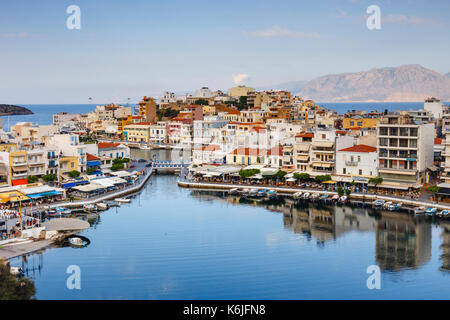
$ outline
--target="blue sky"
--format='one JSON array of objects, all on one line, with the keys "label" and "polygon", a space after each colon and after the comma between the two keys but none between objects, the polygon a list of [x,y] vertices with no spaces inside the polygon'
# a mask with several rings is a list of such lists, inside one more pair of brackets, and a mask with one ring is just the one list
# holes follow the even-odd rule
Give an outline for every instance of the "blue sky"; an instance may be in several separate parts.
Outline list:
[{"label": "blue sky", "polygon": [[[450,11],[450,1],[402,0],[366,1],[362,0],[284,1],[188,1],[62,0],[1,0],[0,5],[0,58],[1,64],[0,103],[30,104],[35,103],[88,103],[88,97],[93,97],[93,103],[126,102],[128,97],[134,101],[144,95],[159,95],[165,90],[176,91],[193,90],[201,86],[226,90],[234,85],[236,79],[241,79],[243,84],[254,86],[267,86],[290,81],[307,80],[330,73],[353,72],[379,67],[419,64],[441,73],[450,72],[450,25],[448,18]],[[73,3],[81,8],[81,30],[66,29],[66,8]],[[366,26],[366,10],[369,5],[378,5],[381,10],[381,30],[369,30]]]}]

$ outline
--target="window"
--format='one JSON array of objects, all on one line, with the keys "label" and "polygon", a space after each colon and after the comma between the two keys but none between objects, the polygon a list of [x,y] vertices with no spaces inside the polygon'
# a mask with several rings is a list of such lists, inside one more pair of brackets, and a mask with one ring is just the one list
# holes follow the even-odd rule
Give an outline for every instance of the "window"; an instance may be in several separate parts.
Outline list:
[{"label": "window", "polygon": [[358,156],[358,162],[362,161],[361,160],[361,158],[362,157]]},{"label": "window", "polygon": [[346,174],[346,168],[343,168],[343,174]]},{"label": "window", "polygon": [[362,175],[362,169],[359,169],[359,175]]}]

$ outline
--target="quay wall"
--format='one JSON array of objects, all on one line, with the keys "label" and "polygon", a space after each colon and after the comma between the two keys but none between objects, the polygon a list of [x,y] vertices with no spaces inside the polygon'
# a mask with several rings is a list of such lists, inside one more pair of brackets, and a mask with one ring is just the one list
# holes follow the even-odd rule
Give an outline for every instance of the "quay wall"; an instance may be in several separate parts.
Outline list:
[{"label": "quay wall", "polygon": [[[317,193],[321,194],[336,195],[338,192],[295,188],[279,187],[257,186],[252,186],[228,184],[213,183],[193,182],[178,180],[178,186],[186,188],[215,190],[220,191],[226,191],[235,188],[258,189],[267,189],[274,190],[281,194],[290,195],[300,191],[301,192]],[[367,201],[382,200],[386,201],[399,202],[405,205],[416,207],[422,206],[429,207],[434,207],[440,210],[450,210],[450,205],[439,204],[435,203],[411,200],[400,198],[370,194],[351,193],[349,198],[356,200]]]},{"label": "quay wall", "polygon": [[107,194],[103,196],[91,199],[82,200],[70,202],[70,201],[51,204],[48,206],[51,208],[57,207],[76,206],[82,206],[88,204],[93,204],[108,200],[114,199],[123,196],[135,193],[141,190],[145,185],[153,173],[153,169],[150,169],[150,171],[146,173],[143,180],[137,185],[127,189],[116,192],[111,194]]}]

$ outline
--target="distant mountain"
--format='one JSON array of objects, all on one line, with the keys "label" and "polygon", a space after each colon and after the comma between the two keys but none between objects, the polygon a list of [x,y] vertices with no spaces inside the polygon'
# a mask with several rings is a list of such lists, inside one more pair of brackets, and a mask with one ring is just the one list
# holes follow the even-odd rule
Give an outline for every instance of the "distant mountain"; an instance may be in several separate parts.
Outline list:
[{"label": "distant mountain", "polygon": [[450,78],[450,72],[444,75],[444,76],[448,78]]},{"label": "distant mountain", "polygon": [[444,101],[450,101],[450,78],[449,74],[443,75],[419,65],[405,65],[397,67],[392,67],[373,69],[355,73],[346,73],[322,76],[312,80],[305,84],[302,89],[296,92],[303,97],[317,101],[325,102],[401,102],[422,101],[429,96],[434,96],[439,98]]},{"label": "distant mountain", "polygon": [[17,115],[23,115],[32,114],[34,113],[30,110],[24,107],[12,105],[0,104],[0,116]]}]

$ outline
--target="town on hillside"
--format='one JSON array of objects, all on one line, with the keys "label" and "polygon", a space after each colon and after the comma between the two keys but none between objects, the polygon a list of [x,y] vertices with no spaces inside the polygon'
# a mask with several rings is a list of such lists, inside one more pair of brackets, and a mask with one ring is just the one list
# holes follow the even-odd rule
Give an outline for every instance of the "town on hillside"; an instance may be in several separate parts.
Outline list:
[{"label": "town on hillside", "polygon": [[350,110],[343,114],[319,106],[314,102],[281,90],[261,91],[245,86],[235,86],[226,93],[203,87],[191,95],[178,96],[166,91],[159,100],[145,96],[135,107],[113,104],[96,106],[94,110],[86,114],[60,112],[53,115],[53,122],[50,126],[21,121],[11,127],[9,132],[0,131],[0,200],[2,209],[8,210],[13,208],[94,198],[109,192],[119,191],[141,181],[140,176],[145,176],[149,167],[158,168],[158,159],[142,164],[130,155],[130,147],[144,150],[161,149],[188,152],[188,159],[181,159],[178,164],[183,170],[180,178],[198,182],[280,186],[309,188],[308,181],[324,190],[334,191],[397,196],[408,199],[444,203],[450,200],[450,147],[450,107],[435,98],[425,99],[423,109],[410,111],[372,110],[360,111]]}]

